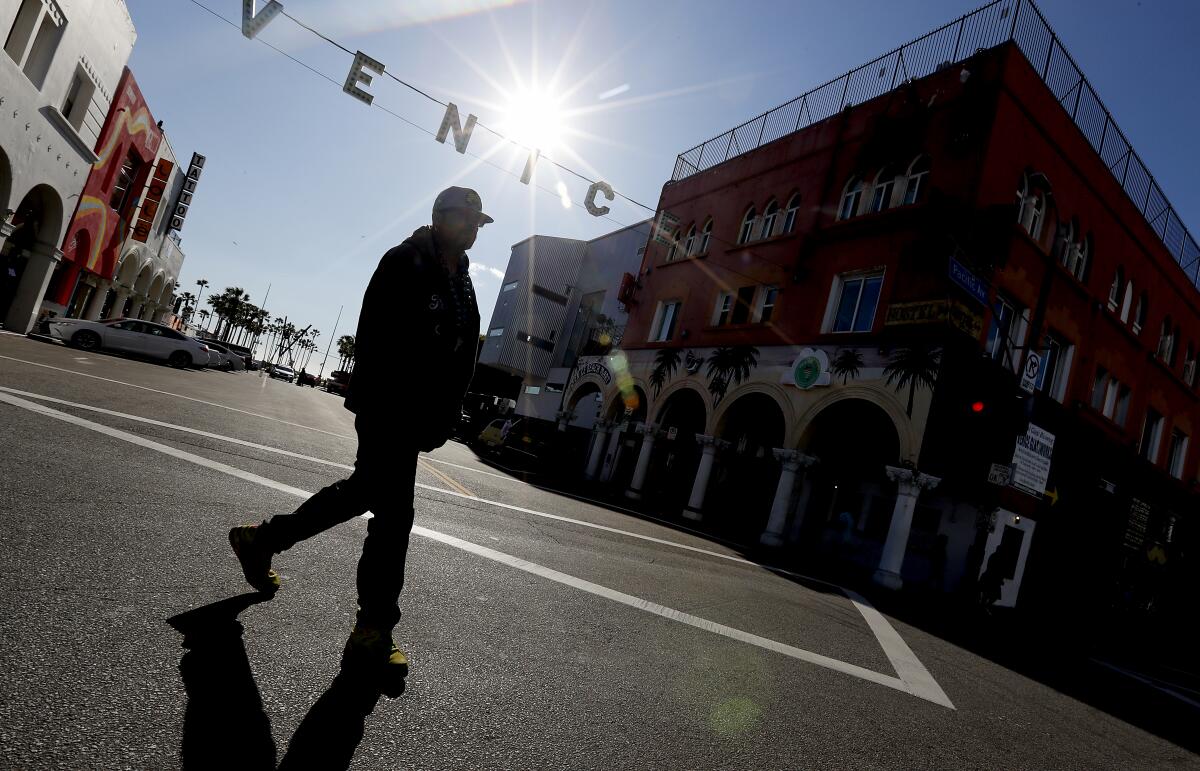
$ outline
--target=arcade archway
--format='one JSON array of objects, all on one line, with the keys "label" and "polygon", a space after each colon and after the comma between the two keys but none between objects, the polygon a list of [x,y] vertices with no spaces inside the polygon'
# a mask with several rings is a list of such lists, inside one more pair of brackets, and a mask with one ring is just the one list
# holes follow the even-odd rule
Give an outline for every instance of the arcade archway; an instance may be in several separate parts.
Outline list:
[{"label": "arcade archway", "polygon": [[720,454],[720,463],[706,501],[707,520],[733,541],[756,543],[767,522],[780,472],[780,465],[774,456],[773,449],[783,447],[786,425],[783,411],[774,398],[764,393],[749,393],[733,401],[719,422],[716,433],[719,438],[729,442],[729,447]]}]

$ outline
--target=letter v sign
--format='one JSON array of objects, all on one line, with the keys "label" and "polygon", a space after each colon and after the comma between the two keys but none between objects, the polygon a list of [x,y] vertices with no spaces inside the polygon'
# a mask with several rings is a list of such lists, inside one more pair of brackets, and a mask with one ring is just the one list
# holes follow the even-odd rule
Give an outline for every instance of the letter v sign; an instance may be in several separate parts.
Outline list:
[{"label": "letter v sign", "polygon": [[270,0],[261,12],[255,13],[256,0],[243,0],[242,27],[243,35],[249,39],[254,39],[260,31],[276,17],[283,9],[283,5],[275,0]]}]

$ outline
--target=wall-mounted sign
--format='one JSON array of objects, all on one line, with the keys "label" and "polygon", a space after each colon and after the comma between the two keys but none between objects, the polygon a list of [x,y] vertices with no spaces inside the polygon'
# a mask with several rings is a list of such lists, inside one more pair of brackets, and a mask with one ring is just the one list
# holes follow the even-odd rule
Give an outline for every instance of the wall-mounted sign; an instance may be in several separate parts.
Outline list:
[{"label": "wall-mounted sign", "polygon": [[783,374],[781,382],[794,385],[803,390],[830,385],[831,381],[828,356],[823,350],[810,348],[806,348],[801,350],[792,364]]},{"label": "wall-mounted sign", "polygon": [[1136,498],[1131,500],[1129,516],[1124,537],[1124,546],[1136,550],[1140,549],[1145,545],[1151,510],[1149,504]]},{"label": "wall-mounted sign", "polygon": [[611,372],[602,364],[598,361],[593,361],[582,366],[579,372],[579,377],[581,377],[592,374],[599,376],[607,386],[611,381]]},{"label": "wall-mounted sign", "polygon": [[1040,499],[1045,492],[1050,470],[1055,436],[1036,425],[1030,424],[1026,434],[1017,438],[1013,458],[1013,471],[1010,484],[1021,491],[1034,495]]},{"label": "wall-mounted sign", "polygon": [[194,152],[188,171],[172,214],[170,229],[181,230],[191,204],[193,196],[206,161],[206,157]]},{"label": "wall-mounted sign", "polygon": [[151,231],[174,166],[172,162],[164,158],[160,158],[156,165],[154,173],[148,185],[146,197],[142,203],[138,220],[134,228],[132,236],[136,241],[146,242]]},{"label": "wall-mounted sign", "polygon": [[1019,385],[1020,390],[1028,394],[1033,394],[1038,380],[1041,367],[1041,357],[1036,351],[1027,351],[1024,364],[1022,368],[1022,374]]},{"label": "wall-mounted sign", "polygon": [[960,263],[953,257],[949,257],[949,277],[954,283],[965,291],[982,305],[986,307],[988,303],[988,288],[986,283]]},{"label": "wall-mounted sign", "polygon": [[918,302],[896,303],[889,305],[885,319],[885,326],[894,326],[916,324],[945,323],[977,339],[982,333],[983,325],[982,317],[960,302],[943,300],[931,300]]}]

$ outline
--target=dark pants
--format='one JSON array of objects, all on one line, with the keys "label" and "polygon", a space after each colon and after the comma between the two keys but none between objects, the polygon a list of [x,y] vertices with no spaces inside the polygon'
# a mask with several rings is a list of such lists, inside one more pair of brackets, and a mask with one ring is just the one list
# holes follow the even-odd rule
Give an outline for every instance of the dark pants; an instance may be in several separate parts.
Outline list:
[{"label": "dark pants", "polygon": [[355,421],[358,443],[355,469],[349,478],[330,485],[313,495],[292,514],[276,515],[264,524],[265,539],[276,553],[284,551],[298,543],[368,511],[372,513],[357,570],[358,622],[388,632],[399,622],[398,600],[403,586],[405,559],[414,518],[413,503],[417,450],[409,445],[405,428],[376,417],[359,415]]}]

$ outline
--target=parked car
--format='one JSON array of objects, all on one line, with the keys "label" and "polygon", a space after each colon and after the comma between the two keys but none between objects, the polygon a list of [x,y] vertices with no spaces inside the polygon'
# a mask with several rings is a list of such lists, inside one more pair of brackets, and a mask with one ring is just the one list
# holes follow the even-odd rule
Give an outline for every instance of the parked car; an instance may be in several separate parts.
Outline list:
[{"label": "parked car", "polygon": [[85,351],[111,350],[165,361],[174,367],[208,366],[211,350],[202,342],[161,324],[141,320],[121,318],[98,321],[56,318],[48,323],[49,332],[52,337]]},{"label": "parked car", "polygon": [[297,384],[301,386],[307,385],[315,388],[319,383],[317,376],[302,370],[297,377]]},{"label": "parked car", "polygon": [[295,382],[296,376],[295,371],[286,365],[278,364],[272,365],[269,373],[271,378],[284,380],[290,383]]},{"label": "parked car", "polygon": [[[522,420],[519,418],[498,418],[491,421],[480,433],[478,437],[478,443],[489,449],[495,450],[505,445],[509,439],[521,435],[519,430]],[[505,423],[509,423],[508,431],[505,430]]]},{"label": "parked car", "polygon": [[338,370],[331,373],[325,384],[325,390],[331,393],[343,396],[347,395],[350,378],[350,373]]},{"label": "parked car", "polygon": [[226,348],[222,345],[210,341],[206,341],[206,345],[216,354],[215,361],[210,358],[210,365],[227,371],[241,371],[246,369],[245,364],[241,356]]}]

